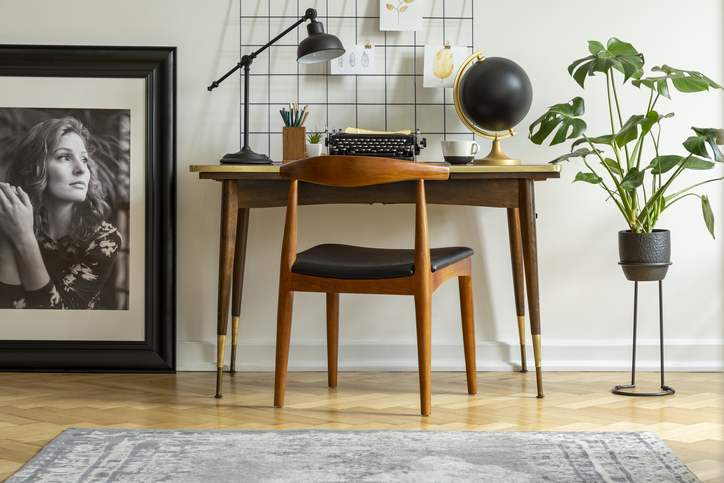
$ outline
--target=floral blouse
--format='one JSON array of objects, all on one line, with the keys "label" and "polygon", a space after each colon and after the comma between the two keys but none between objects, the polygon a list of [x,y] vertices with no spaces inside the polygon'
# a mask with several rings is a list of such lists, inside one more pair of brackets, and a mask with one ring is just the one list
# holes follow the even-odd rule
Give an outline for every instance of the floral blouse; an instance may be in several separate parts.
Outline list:
[{"label": "floral blouse", "polygon": [[0,282],[0,308],[33,309],[53,308],[58,309],[95,309],[100,295],[100,292],[114,265],[118,251],[123,243],[117,228],[104,221],[95,231],[92,236],[78,244],[72,244],[63,240],[58,241],[44,235],[39,236],[38,241],[42,257],[50,277],[48,284],[40,289],[33,291],[26,291],[19,285],[8,285]]}]

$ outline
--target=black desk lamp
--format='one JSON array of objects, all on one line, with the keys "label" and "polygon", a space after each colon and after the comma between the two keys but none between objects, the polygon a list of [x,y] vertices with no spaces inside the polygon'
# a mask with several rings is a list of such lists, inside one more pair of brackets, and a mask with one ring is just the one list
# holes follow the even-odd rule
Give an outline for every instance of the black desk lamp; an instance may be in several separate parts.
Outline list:
[{"label": "black desk lamp", "polygon": [[324,27],[320,22],[316,21],[317,11],[311,8],[306,10],[305,15],[283,32],[252,54],[244,55],[239,63],[231,70],[208,87],[209,92],[215,88],[230,75],[240,68],[244,67],[244,144],[240,152],[226,154],[220,162],[224,164],[268,164],[273,161],[266,155],[255,153],[249,146],[249,66],[258,55],[298,26],[307,20],[312,22],[307,26],[308,37],[299,43],[297,50],[297,62],[302,63],[315,63],[327,61],[338,57],[344,54],[345,50],[340,40],[335,36],[324,33]]}]

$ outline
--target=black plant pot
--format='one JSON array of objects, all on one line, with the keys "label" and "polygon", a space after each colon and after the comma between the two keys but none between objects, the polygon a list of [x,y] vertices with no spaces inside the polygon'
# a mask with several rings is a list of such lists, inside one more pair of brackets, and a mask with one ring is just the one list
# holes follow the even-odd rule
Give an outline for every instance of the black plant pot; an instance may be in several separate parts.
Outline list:
[{"label": "black plant pot", "polygon": [[618,235],[620,264],[627,279],[631,281],[659,281],[664,279],[671,263],[670,258],[671,250],[670,231],[656,229],[649,233],[633,233],[629,230],[619,231]]}]

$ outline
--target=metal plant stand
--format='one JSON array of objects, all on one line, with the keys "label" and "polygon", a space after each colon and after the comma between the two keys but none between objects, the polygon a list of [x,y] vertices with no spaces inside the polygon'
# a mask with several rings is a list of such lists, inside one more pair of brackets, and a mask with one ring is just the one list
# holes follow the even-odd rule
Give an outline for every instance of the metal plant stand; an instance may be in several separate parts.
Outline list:
[{"label": "metal plant stand", "polygon": [[[635,281],[634,294],[633,340],[633,351],[632,370],[631,385],[620,385],[616,386],[611,390],[615,394],[629,396],[647,397],[671,395],[675,393],[674,389],[666,385],[664,381],[664,355],[663,332],[663,292],[662,285],[663,281],[658,279],[659,289],[659,308],[660,330],[660,337],[661,387],[661,392],[646,393],[623,391],[623,389],[632,389],[636,387],[635,382],[636,347],[637,327],[638,281]],[[644,264],[647,265],[669,265],[670,263],[663,264]]]}]

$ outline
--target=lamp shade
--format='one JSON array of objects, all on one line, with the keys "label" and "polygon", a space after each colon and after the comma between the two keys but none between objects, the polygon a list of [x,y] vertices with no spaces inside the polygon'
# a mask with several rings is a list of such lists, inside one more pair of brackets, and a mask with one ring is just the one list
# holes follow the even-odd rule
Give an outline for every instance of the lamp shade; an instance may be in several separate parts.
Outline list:
[{"label": "lamp shade", "polygon": [[307,27],[308,33],[308,37],[299,43],[297,50],[297,60],[299,63],[308,64],[327,61],[338,57],[344,54],[345,50],[340,40],[335,36],[324,32],[323,24],[313,19]]}]

